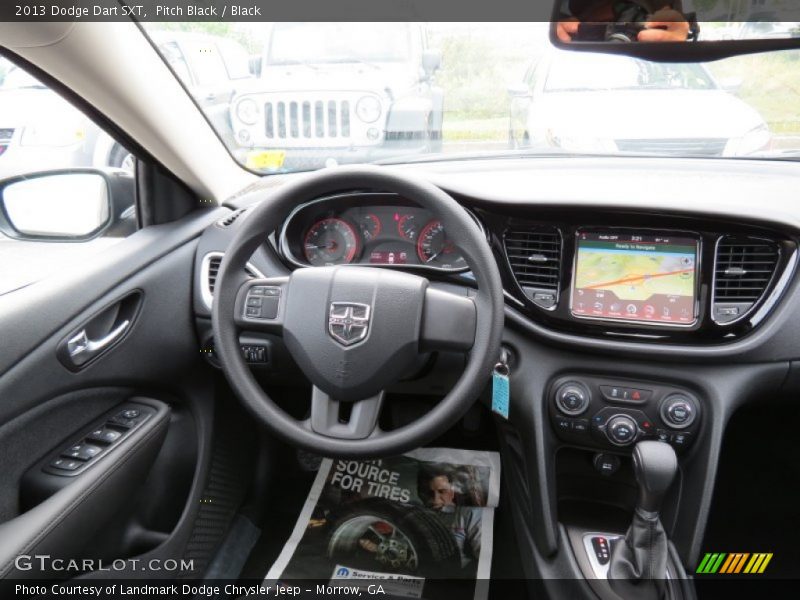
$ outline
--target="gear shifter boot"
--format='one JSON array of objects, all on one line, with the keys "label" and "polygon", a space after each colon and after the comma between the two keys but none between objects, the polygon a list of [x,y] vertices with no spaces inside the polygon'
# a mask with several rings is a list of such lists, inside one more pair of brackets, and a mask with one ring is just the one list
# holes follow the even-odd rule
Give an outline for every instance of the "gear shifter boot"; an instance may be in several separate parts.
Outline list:
[{"label": "gear shifter boot", "polygon": [[677,470],[677,458],[672,447],[662,442],[643,441],[637,443],[633,451],[633,469],[639,489],[638,499],[632,522],[624,538],[619,541],[612,552],[608,574],[609,584],[617,594],[626,599],[663,600],[666,592],[666,571],[668,556],[668,542],[666,533],[660,521],[659,512],[664,496],[672,483]]},{"label": "gear shifter boot", "polygon": [[633,520],[624,538],[617,542],[612,552],[608,574],[609,584],[614,591],[624,599],[663,600],[666,588],[665,582],[668,553],[667,536],[657,513],[648,512],[637,508],[634,514]]}]

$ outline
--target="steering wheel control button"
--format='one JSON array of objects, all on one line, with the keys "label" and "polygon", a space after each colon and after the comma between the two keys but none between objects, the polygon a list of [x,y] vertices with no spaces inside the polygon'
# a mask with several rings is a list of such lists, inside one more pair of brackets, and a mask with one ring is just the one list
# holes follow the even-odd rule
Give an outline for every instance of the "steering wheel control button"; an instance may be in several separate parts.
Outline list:
[{"label": "steering wheel control button", "polygon": [[606,434],[610,442],[619,446],[626,446],[630,444],[636,439],[638,431],[635,421],[630,417],[626,415],[616,415],[610,419],[606,428]]},{"label": "steering wheel control button", "polygon": [[612,475],[618,471],[621,463],[620,459],[617,455],[608,453],[597,453],[594,457],[593,462],[594,468],[603,475],[608,476]]},{"label": "steering wheel control button", "polygon": [[65,471],[75,471],[83,464],[82,461],[72,459],[64,458],[57,458],[50,463],[50,467],[60,470]]},{"label": "steering wheel control button", "polygon": [[570,416],[576,416],[582,414],[588,408],[589,400],[589,395],[588,391],[582,384],[574,383],[565,383],[558,388],[556,392],[556,404],[559,410],[563,413]]},{"label": "steering wheel control button", "polygon": [[672,428],[677,429],[683,429],[689,427],[694,421],[696,416],[696,412],[694,404],[686,395],[680,394],[674,394],[666,398],[662,404],[660,410],[660,416],[665,423]]},{"label": "steering wheel control button", "polygon": [[254,286],[247,291],[245,302],[245,317],[248,318],[271,320],[277,317],[281,293],[281,288],[278,286]]},{"label": "steering wheel control button", "polygon": [[91,432],[87,437],[87,440],[101,442],[107,444],[112,444],[118,440],[122,435],[122,433],[113,429],[104,426],[103,428],[97,429]]},{"label": "steering wheel control button", "polygon": [[606,400],[612,401],[635,402],[647,402],[652,395],[652,390],[611,385],[601,385],[600,388],[601,393]]}]

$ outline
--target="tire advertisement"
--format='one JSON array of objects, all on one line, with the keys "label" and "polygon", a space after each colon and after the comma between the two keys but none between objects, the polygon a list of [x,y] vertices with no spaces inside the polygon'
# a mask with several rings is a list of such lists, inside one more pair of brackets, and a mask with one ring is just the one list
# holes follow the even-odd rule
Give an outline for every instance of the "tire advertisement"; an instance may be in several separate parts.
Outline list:
[{"label": "tire advertisement", "polygon": [[500,461],[496,452],[425,448],[401,456],[374,460],[324,459],[291,536],[266,578],[268,582],[289,582],[293,580],[327,580],[329,586],[349,589],[380,585],[388,597],[413,598],[481,599],[485,597],[492,553],[494,511],[499,497]]}]

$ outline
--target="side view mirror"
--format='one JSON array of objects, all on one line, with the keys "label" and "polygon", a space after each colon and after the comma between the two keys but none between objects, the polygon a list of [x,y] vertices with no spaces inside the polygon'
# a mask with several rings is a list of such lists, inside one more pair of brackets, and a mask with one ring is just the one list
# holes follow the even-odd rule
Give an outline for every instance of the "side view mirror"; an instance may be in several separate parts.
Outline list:
[{"label": "side view mirror", "polygon": [[508,95],[513,98],[522,98],[530,96],[530,91],[527,85],[521,82],[518,83],[510,84],[507,89]]},{"label": "side view mirror", "polygon": [[426,76],[430,77],[441,67],[442,57],[440,50],[425,50],[422,55],[422,66]]},{"label": "side view mirror", "polygon": [[44,171],[0,181],[0,232],[13,239],[32,241],[77,242],[92,239],[102,234],[124,236],[136,229],[134,206],[134,181],[131,174],[120,169],[99,170],[95,169],[68,169],[53,171]]}]

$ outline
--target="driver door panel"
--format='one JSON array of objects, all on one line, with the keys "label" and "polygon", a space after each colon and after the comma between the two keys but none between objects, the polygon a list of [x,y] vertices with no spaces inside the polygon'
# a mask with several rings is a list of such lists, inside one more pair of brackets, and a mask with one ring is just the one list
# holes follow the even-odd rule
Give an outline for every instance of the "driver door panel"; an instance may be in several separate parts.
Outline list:
[{"label": "driver door panel", "polygon": [[[198,235],[221,211],[201,212],[173,224],[147,228],[116,244],[106,255],[69,274],[47,279],[0,298],[0,327],[4,341],[0,351],[0,453],[4,457],[0,490],[0,578],[54,576],[36,563],[17,562],[19,556],[50,554],[52,558],[113,560],[143,555],[180,554],[193,524],[208,459],[206,449],[211,431],[213,385],[197,344],[192,315],[192,271]],[[99,340],[119,329],[120,333],[89,360],[77,366],[65,352],[67,342],[85,331],[89,340]],[[52,463],[69,458],[68,451],[87,442],[103,451],[72,473],[58,474]],[[112,422],[123,410],[135,407],[146,419],[127,429]],[[121,435],[107,444],[92,438],[92,434],[109,427]],[[77,576],[79,572],[59,573],[58,577]]]}]

